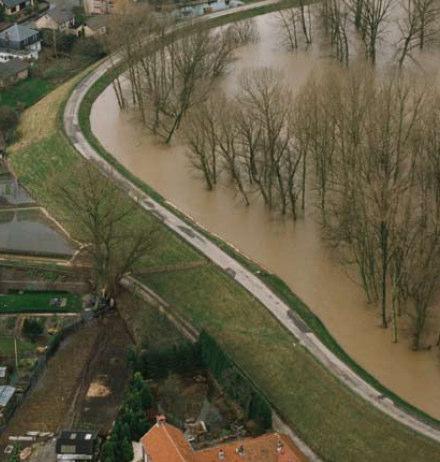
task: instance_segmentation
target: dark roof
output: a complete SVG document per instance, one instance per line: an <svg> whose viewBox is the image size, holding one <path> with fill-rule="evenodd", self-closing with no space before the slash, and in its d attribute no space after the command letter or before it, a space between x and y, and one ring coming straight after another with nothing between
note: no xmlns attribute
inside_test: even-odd
<svg viewBox="0 0 440 462"><path fill-rule="evenodd" d="M6 41L17 42L21 42L29 38L39 34L38 31L26 26L19 24L15 24L10 27L4 31L0 32L0 40Z"/></svg>
<svg viewBox="0 0 440 462"><path fill-rule="evenodd" d="M91 29L93 30L97 30L101 28L106 26L108 22L109 15L96 15L88 17L85 21L85 24Z"/></svg>
<svg viewBox="0 0 440 462"><path fill-rule="evenodd" d="M49 16L59 25L63 24L70 21L74 18L74 14L70 11L67 9L60 7L56 7L51 9L47 12L48 17Z"/></svg>
<svg viewBox="0 0 440 462"><path fill-rule="evenodd" d="M63 430L59 435L56 442L56 454L79 454L92 455L94 452L94 448L96 440L97 435L93 432L81 431L73 431Z"/></svg>
<svg viewBox="0 0 440 462"><path fill-rule="evenodd" d="M0 3L3 3L6 7L10 8L18 5L24 1L25 0L0 0Z"/></svg>
<svg viewBox="0 0 440 462"><path fill-rule="evenodd" d="M16 75L20 72L28 68L29 68L29 63L24 60L18 59L13 59L6 62L0 64L0 78L6 78L11 77Z"/></svg>

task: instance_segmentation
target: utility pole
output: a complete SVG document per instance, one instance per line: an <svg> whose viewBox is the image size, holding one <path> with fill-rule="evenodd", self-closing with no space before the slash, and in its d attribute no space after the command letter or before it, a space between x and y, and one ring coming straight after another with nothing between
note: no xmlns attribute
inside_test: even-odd
<svg viewBox="0 0 440 462"><path fill-rule="evenodd" d="M18 375L18 353L17 342L17 338L15 334L14 336L14 341L15 359L15 363L17 375Z"/></svg>

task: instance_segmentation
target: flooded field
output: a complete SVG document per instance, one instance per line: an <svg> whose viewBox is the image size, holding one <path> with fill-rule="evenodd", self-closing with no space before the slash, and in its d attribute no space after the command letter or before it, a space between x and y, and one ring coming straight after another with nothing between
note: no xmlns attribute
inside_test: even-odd
<svg viewBox="0 0 440 462"><path fill-rule="evenodd" d="M75 250L74 246L63 232L43 211L16 179L6 172L0 175L0 252L6 253L32 255L67 257L71 258Z"/></svg>
<svg viewBox="0 0 440 462"><path fill-rule="evenodd" d="M59 229L45 216L41 210L34 208L35 209L15 210L0 209L0 251L8 253L33 254L51 256L73 256L74 249L66 236L62 235Z"/></svg>
<svg viewBox="0 0 440 462"><path fill-rule="evenodd" d="M342 347L361 365L385 385L403 398L435 417L440 418L440 357L438 348L416 353L409 349L407 335L403 330L399 344L393 344L391 331L381 329L377 308L366 305L364 295L356 279L347 267L341 266L320 239L319 228L311 215L294 223L269 213L257 200L249 207L245 207L229 188L220 186L212 192L206 191L204 184L193 172L184 153L184 147L177 141L167 148L148 136L132 114L120 112L112 87L108 87L94 104L91 118L93 131L104 146L128 169L154 188L170 202L209 230L232 244L267 269L281 277L321 319ZM317 49L309 53L299 52L290 55L279 48L273 14L256 18L261 40L239 50L234 67L222 85L227 92L234 91L239 73L248 67L271 66L284 70L293 89L300 85L319 62L328 59L328 53Z"/></svg>

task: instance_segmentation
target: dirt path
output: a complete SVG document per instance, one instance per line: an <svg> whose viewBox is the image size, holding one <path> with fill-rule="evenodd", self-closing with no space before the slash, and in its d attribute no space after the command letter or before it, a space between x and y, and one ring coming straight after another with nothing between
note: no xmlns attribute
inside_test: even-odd
<svg viewBox="0 0 440 462"><path fill-rule="evenodd" d="M118 313L114 313L100 321L100 331L95 349L91 358L84 370L83 376L72 406L72 411L69 417L71 426L81 428L87 428L105 434L109 431L120 407L129 377L129 369L127 363L127 351L132 342L125 325Z"/></svg>

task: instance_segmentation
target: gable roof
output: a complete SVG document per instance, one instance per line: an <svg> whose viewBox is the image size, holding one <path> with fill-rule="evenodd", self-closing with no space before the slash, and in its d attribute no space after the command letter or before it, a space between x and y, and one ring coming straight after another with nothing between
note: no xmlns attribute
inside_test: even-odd
<svg viewBox="0 0 440 462"><path fill-rule="evenodd" d="M164 422L165 423L157 423L142 437L141 442L144 447L145 451L151 459L152 462L160 462L164 461L169 462L193 462L193 451L191 447L184 437L183 433L175 427Z"/></svg>
<svg viewBox="0 0 440 462"><path fill-rule="evenodd" d="M21 42L31 37L38 35L38 31L26 26L19 24L15 24L10 27L4 31L0 32L0 40L6 41L17 42Z"/></svg>
<svg viewBox="0 0 440 462"><path fill-rule="evenodd" d="M29 64L27 61L19 59L13 59L0 64L0 78L6 78L14 76L25 69L29 68ZM0 375L1 378L1 372Z"/></svg>
<svg viewBox="0 0 440 462"><path fill-rule="evenodd" d="M59 25L63 24L70 21L74 18L74 14L69 10L65 8L59 7L56 6L48 11L46 14L54 21Z"/></svg>
<svg viewBox="0 0 440 462"><path fill-rule="evenodd" d="M219 462L219 451L224 451L225 462L307 462L306 458L293 443L289 437L275 433L265 434L255 438L249 438L202 450L194 451L180 430L164 422L155 425L142 437L141 442L146 453L153 462ZM244 455L239 455L236 449L242 445L244 449Z"/></svg>

